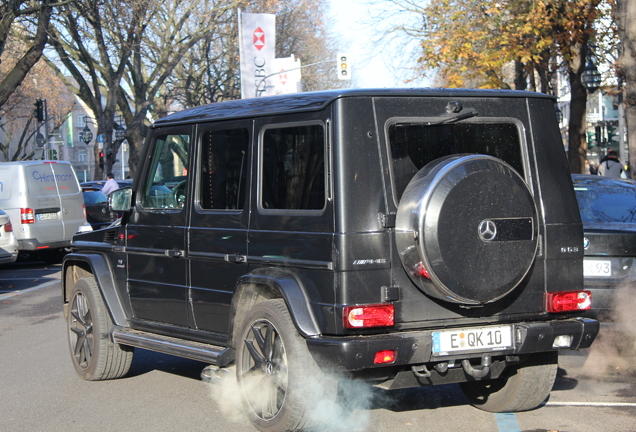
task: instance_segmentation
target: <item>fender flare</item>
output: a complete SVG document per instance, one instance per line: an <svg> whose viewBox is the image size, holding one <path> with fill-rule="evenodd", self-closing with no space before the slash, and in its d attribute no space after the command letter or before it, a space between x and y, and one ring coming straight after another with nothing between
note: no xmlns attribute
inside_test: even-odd
<svg viewBox="0 0 636 432"><path fill-rule="evenodd" d="M241 277L237 282L237 290L232 302L229 335L233 335L235 319L241 307L251 308L254 304L241 304L242 288L255 285L267 287L274 292L273 297L282 297L287 306L293 321L297 329L304 338L315 337L321 334L318 322L305 289L299 277L291 271L278 269L259 269Z"/></svg>
<svg viewBox="0 0 636 432"><path fill-rule="evenodd" d="M80 263L84 264L89 267L101 293L114 325L127 326L127 318L121 300L118 295L109 260L104 256L100 254L79 254L71 253L66 255L64 259L61 279L62 293L64 303L67 304L67 294L72 288L66 284L73 279L67 279L67 274L70 268L74 265Z"/></svg>

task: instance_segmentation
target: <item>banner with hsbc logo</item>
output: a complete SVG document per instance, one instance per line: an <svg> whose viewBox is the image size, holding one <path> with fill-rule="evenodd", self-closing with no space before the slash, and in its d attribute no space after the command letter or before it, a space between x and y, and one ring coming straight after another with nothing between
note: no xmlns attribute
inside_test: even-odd
<svg viewBox="0 0 636 432"><path fill-rule="evenodd" d="M248 98L275 95L275 86L273 81L265 79L276 72L274 63L275 55L275 14L262 14L240 13L240 56L241 78L241 98Z"/></svg>

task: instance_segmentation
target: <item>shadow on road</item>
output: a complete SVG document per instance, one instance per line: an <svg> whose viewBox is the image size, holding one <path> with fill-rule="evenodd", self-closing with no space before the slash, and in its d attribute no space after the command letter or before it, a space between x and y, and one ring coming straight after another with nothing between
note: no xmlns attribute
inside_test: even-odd
<svg viewBox="0 0 636 432"><path fill-rule="evenodd" d="M61 270L61 265L57 264L49 264L37 261L31 261L25 262L20 261L10 264L0 265L0 296L32 288L55 280L59 280L58 275Z"/></svg>
<svg viewBox="0 0 636 432"><path fill-rule="evenodd" d="M457 384L442 385L396 390L385 390L373 388L371 403L368 409L386 409L395 412L401 412L431 409L464 405L468 405L468 401L464 396Z"/></svg>
<svg viewBox="0 0 636 432"><path fill-rule="evenodd" d="M197 380L201 380L201 371L208 365L202 362L137 348L135 350L132 366L126 377L132 377L142 375L156 370Z"/></svg>

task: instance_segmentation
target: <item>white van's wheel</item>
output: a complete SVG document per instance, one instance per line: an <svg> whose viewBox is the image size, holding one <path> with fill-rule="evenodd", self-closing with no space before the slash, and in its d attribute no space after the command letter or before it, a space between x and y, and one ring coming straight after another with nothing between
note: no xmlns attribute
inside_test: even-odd
<svg viewBox="0 0 636 432"><path fill-rule="evenodd" d="M67 331L72 363L79 376L86 380L101 380L118 378L126 374L130 368L133 357L133 348L115 343L111 340L109 333L112 323L95 280L91 277L85 277L78 280L73 287L70 294L70 304L67 320Z"/></svg>

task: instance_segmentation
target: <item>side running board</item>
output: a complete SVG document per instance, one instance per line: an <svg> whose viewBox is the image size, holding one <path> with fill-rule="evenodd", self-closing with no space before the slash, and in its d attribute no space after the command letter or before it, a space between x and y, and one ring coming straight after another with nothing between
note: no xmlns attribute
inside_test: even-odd
<svg viewBox="0 0 636 432"><path fill-rule="evenodd" d="M124 345L136 347L204 362L215 365L219 367L227 367L234 359L234 350L230 348L217 346L213 345L145 332L122 327L115 327L112 333L112 337L115 342Z"/></svg>

